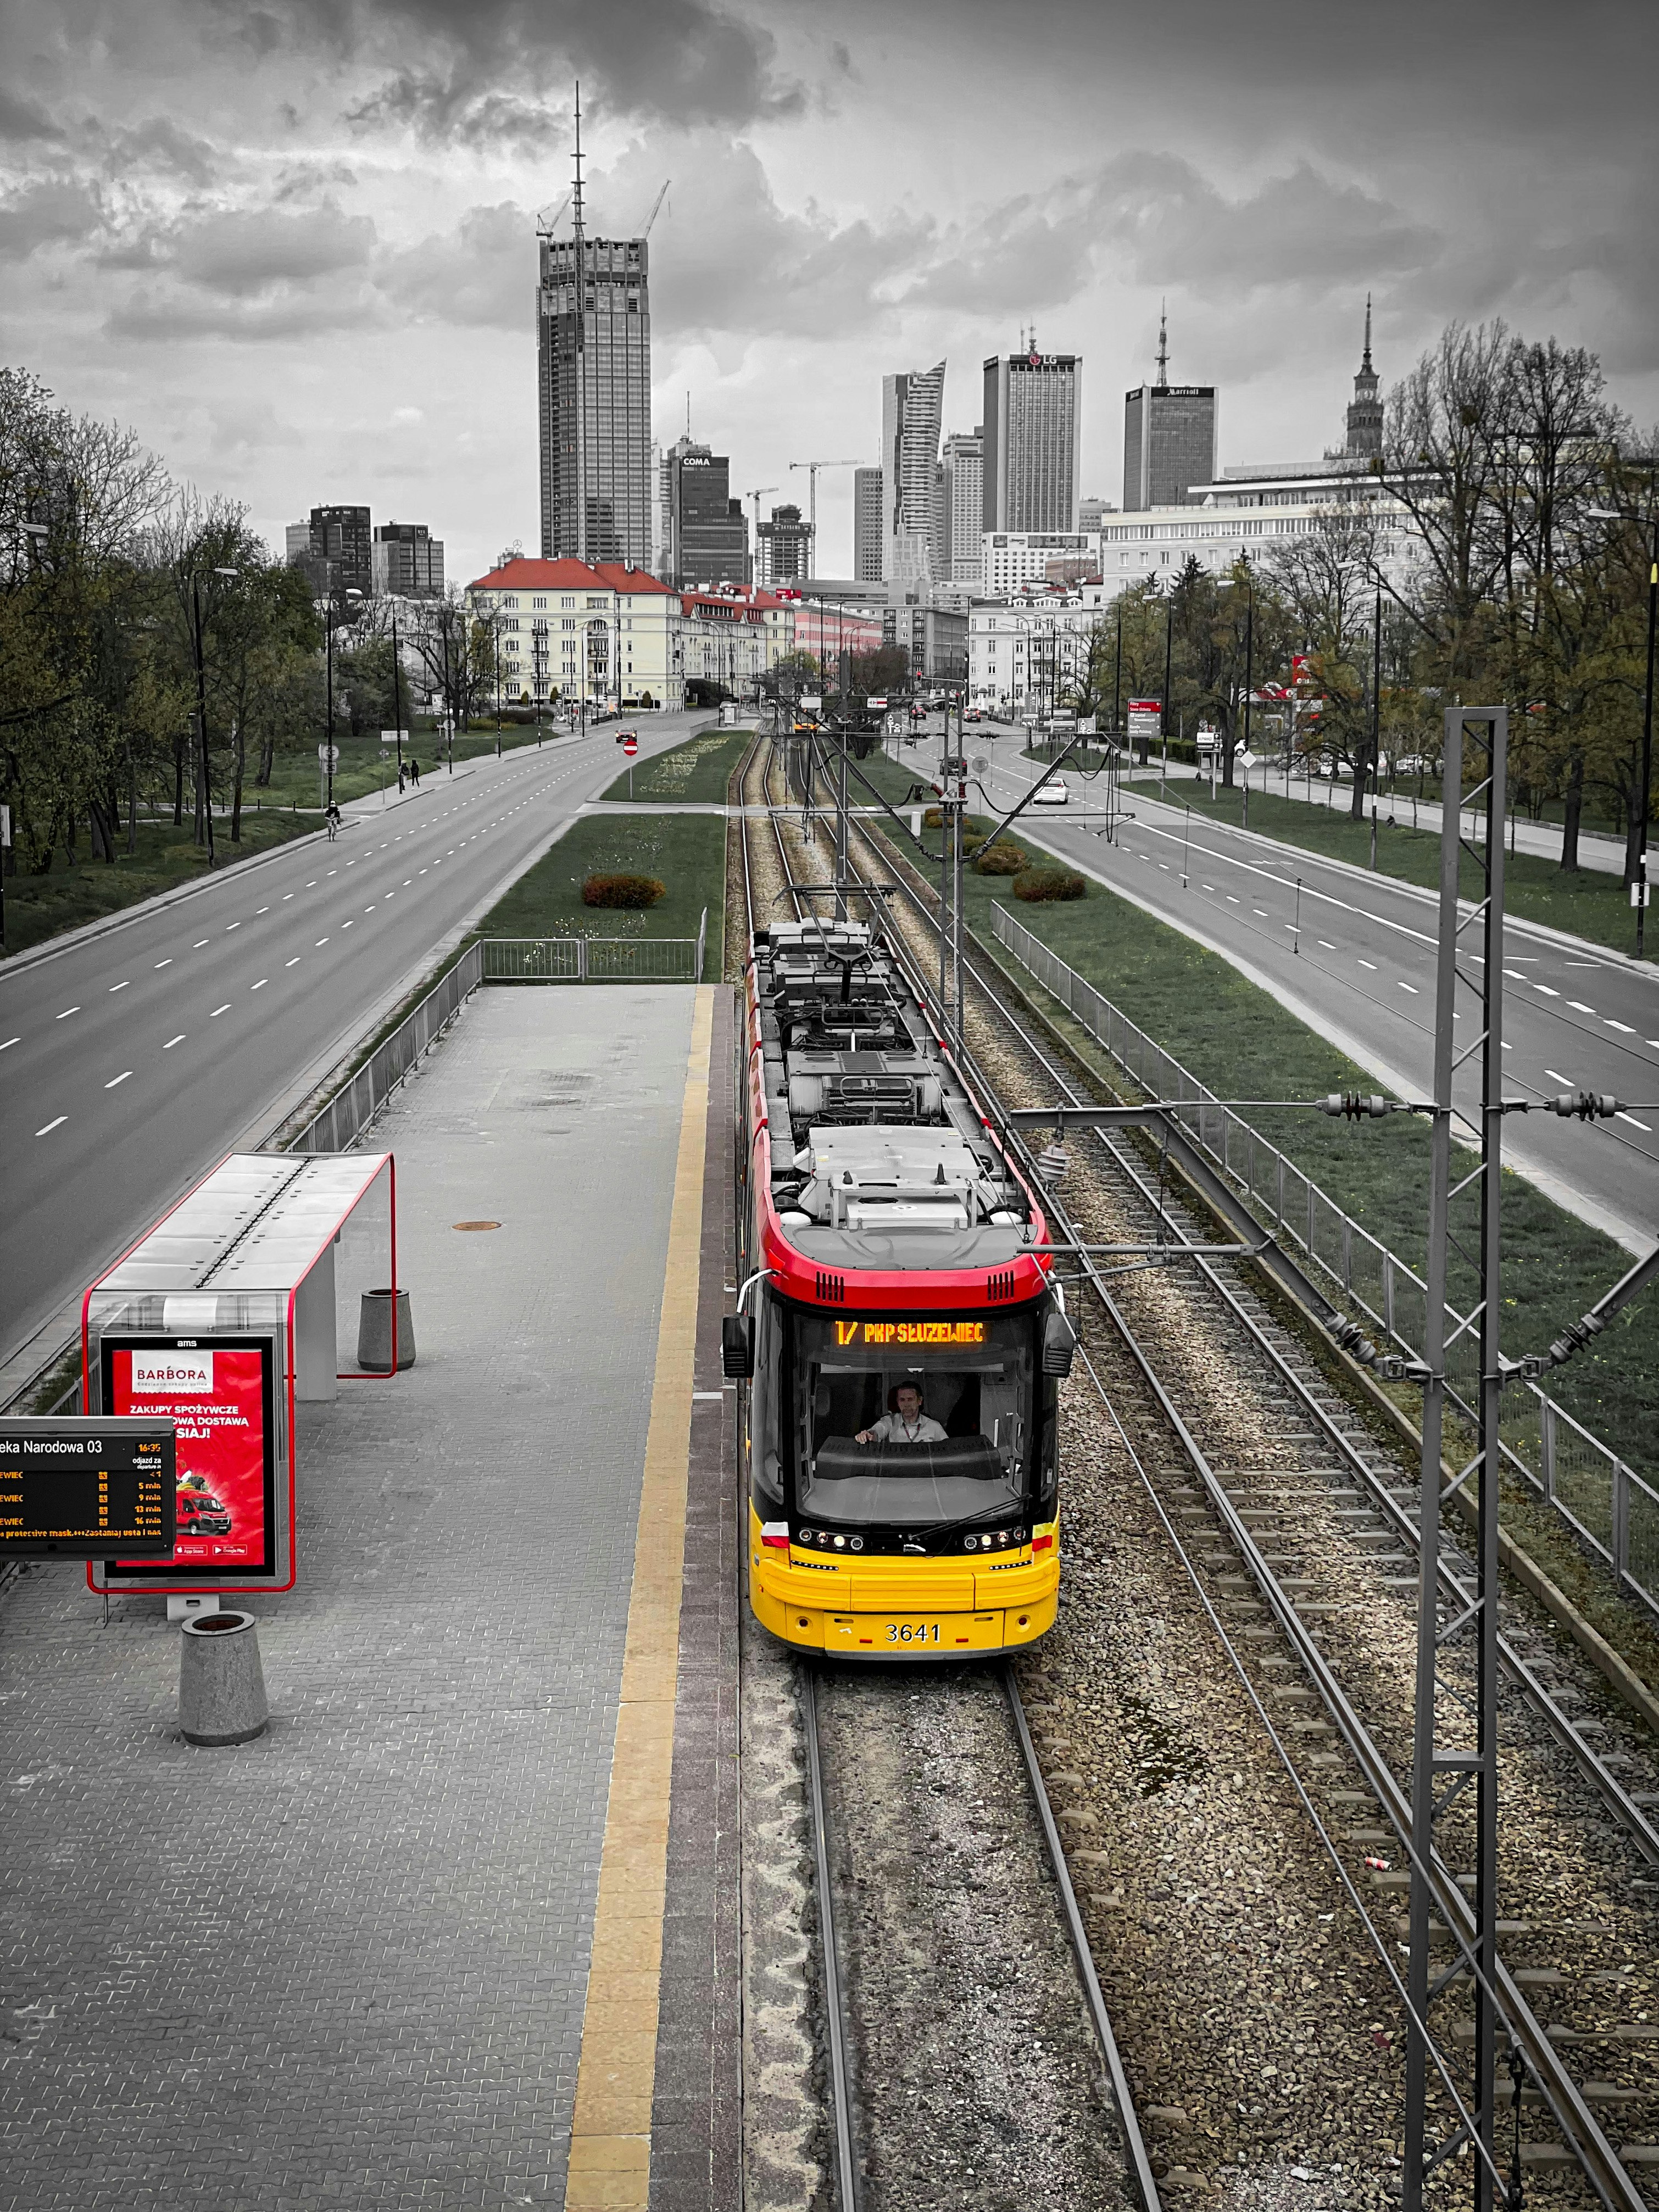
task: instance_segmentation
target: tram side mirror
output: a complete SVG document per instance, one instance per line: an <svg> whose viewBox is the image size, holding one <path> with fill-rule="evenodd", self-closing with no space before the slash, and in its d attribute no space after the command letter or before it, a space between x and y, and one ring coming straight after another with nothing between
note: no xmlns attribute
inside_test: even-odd
<svg viewBox="0 0 1659 2212"><path fill-rule="evenodd" d="M1070 1323L1063 1314L1054 1310L1048 1316L1044 1326L1042 1357L1042 1370L1045 1376L1064 1378L1070 1376L1077 1339Z"/></svg>
<svg viewBox="0 0 1659 2212"><path fill-rule="evenodd" d="M751 1316L734 1315L722 1320L722 1372L727 1379L746 1380L752 1378L754 1371L754 1322Z"/></svg>

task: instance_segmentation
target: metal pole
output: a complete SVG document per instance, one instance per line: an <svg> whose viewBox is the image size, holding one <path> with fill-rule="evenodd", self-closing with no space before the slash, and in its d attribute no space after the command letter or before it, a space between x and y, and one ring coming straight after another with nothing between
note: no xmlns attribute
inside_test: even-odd
<svg viewBox="0 0 1659 2212"><path fill-rule="evenodd" d="M334 734L335 731L332 671L333 653L333 603L330 596L325 619L326 781L325 811L332 807L335 757Z"/></svg>
<svg viewBox="0 0 1659 2212"><path fill-rule="evenodd" d="M209 870L215 866L215 847L206 718L204 641L198 578L192 570L191 583L202 804L204 820Z"/></svg>
<svg viewBox="0 0 1659 2212"><path fill-rule="evenodd" d="M1160 729L1166 743L1172 660L1173 617L1173 592L1172 588L1166 603L1166 647L1163 695L1160 703Z"/></svg>
<svg viewBox="0 0 1659 2212"><path fill-rule="evenodd" d="M397 619L394 612L392 619L391 632L393 657L394 720L397 732L396 745L400 790L403 784L402 722L400 665Z"/></svg>
<svg viewBox="0 0 1659 2212"><path fill-rule="evenodd" d="M964 1048L964 944L963 850L966 797L965 757L965 731L960 693L957 701L957 759L962 762L964 772L958 775L956 807L953 811L954 833L954 901L953 1015L955 1040L959 1052ZM944 719L948 731L950 714L948 699Z"/></svg>
<svg viewBox="0 0 1659 2212"><path fill-rule="evenodd" d="M1507 710L1448 709L1445 726L1435 1066L1424 1355L1419 1623L1413 1781L1413 1846L1408 1988L1413 2016L1407 2027L1403 2212L1421 2212L1426 2160L1437 2166L1457 2138L1430 2147L1426 2118L1427 2051L1419 2021L1431 1999L1431 1892L1423 1870L1436 1851L1435 1821L1474 1784L1474 2077L1465 2096L1486 2157L1474 2160L1475 2212L1492 2212L1495 2121L1498 1780L1498 1549L1501 1346L1502 1006ZM1436 1692L1443 1638L1437 1610L1441 1464L1445 1396L1447 1265L1450 1235L1450 1129L1455 1071L1480 1048L1481 1070L1479 1165L1458 1184L1459 1193L1478 1184L1480 1200L1479 1335L1480 1372L1476 1455L1461 1479L1479 1481L1474 1571L1458 1616L1443 1634L1448 1647L1474 1632L1474 1747L1437 1748ZM1471 796L1485 804L1486 838L1474 854L1484 872L1484 895L1465 924L1458 909L1464 740L1483 749L1487 774ZM1455 1049L1453 1017L1460 982L1480 1006L1479 1031L1461 1054ZM1460 931L1479 920L1484 951L1478 977L1458 969ZM1447 1708L1467 1717L1471 1700L1462 1685ZM1462 1973L1443 1977L1448 1986L1462 1984Z"/></svg>
<svg viewBox="0 0 1659 2212"><path fill-rule="evenodd" d="M1648 622L1637 875L1638 898L1636 951L1638 958L1644 957L1644 927L1646 910L1648 825L1651 796L1651 763L1656 641L1656 618L1659 617L1659 516L1655 515L1650 556Z"/></svg>

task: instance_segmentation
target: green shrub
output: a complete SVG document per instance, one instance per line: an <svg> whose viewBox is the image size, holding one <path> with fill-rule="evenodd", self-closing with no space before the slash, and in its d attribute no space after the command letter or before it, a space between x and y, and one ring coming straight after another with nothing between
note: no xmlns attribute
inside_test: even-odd
<svg viewBox="0 0 1659 2212"><path fill-rule="evenodd" d="M1027 870L1017 877L1012 888L1016 897L1029 903L1080 900L1087 896L1087 880L1079 873L1057 866L1042 866Z"/></svg>
<svg viewBox="0 0 1659 2212"><path fill-rule="evenodd" d="M595 908L644 910L654 905L665 896L665 885L656 878L626 873L594 873L584 880L581 895L584 905Z"/></svg>
<svg viewBox="0 0 1659 2212"><path fill-rule="evenodd" d="M1004 838L980 854L975 864L977 872L984 875L1000 876L1016 876L1028 866L1028 856L1024 850Z"/></svg>

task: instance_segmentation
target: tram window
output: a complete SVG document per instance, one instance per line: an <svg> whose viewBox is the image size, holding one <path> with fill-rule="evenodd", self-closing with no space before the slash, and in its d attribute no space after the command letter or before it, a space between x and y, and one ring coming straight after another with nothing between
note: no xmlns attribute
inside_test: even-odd
<svg viewBox="0 0 1659 2212"><path fill-rule="evenodd" d="M1018 1508L1036 1471L1030 1448L1036 1420L1031 1320L1006 1316L970 1322L902 1325L800 1315L794 1363L797 1509L833 1521L872 1521L914 1526ZM898 1398L902 1389L920 1392L920 1420L913 1400Z"/></svg>
<svg viewBox="0 0 1659 2212"><path fill-rule="evenodd" d="M780 1450L780 1377L784 1332L775 1304L762 1297L757 1319L755 1368L750 1393L751 1483L757 1495L771 1505L781 1505L783 1493Z"/></svg>

